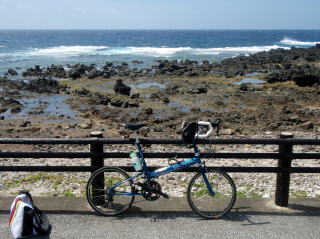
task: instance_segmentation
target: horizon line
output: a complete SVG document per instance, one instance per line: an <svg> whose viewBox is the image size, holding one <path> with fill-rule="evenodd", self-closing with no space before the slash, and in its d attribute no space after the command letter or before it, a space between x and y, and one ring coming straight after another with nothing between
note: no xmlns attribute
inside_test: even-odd
<svg viewBox="0 0 320 239"><path fill-rule="evenodd" d="M91 31L89 30L96 31L147 31L319 31L320 29L298 29L300 28L295 29L291 28L285 29L277 29L267 28L257 29L259 28L253 29L246 28L236 29L231 29L233 28L227 29L211 29L207 28L201 29L187 29L182 28L178 29L165 29L167 28L159 29L128 29L122 28L116 29L108 29L98 28L90 29L82 28L84 29L78 28L80 29L74 28L51 28L47 29L41 28L27 28L29 29L12 28L8 29L4 28L4 29L0 28L0 31L6 31L4 30L11 31L27 31L36 30L43 31L58 30L75 31L79 30L86 31Z"/></svg>

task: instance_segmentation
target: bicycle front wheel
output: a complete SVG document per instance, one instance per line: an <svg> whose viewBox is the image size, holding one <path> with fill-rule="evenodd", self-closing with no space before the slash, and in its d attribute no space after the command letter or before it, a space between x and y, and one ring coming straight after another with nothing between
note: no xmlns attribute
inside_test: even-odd
<svg viewBox="0 0 320 239"><path fill-rule="evenodd" d="M202 217L208 219L216 219L220 218L230 211L234 204L236 199L236 188L234 183L232 179L229 175L224 172L217 170L209 170L206 174L208 181L212 188L213 192L210 194L206 183L202 174L200 173L196 174L191 180L188 187L188 192L187 196L189 205L193 211Z"/></svg>
<svg viewBox="0 0 320 239"><path fill-rule="evenodd" d="M87 199L91 207L97 212L102 215L107 216L114 216L123 213L130 208L134 200L134 195L135 190L133 185L133 181L131 180L129 175L123 170L119 168L115 167L105 167L98 170L91 175L87 184L86 189L86 193ZM119 184L115 188L113 186Z"/></svg>

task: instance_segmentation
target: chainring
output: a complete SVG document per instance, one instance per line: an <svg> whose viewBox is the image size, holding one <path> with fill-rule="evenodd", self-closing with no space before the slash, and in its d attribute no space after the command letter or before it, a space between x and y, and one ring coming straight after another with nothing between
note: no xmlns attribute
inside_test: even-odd
<svg viewBox="0 0 320 239"><path fill-rule="evenodd" d="M147 200L152 201L153 201L157 200L160 196L160 194L154 191L162 192L161 191L161 187L159 183L155 181L150 181L142 184L141 192L143 197Z"/></svg>

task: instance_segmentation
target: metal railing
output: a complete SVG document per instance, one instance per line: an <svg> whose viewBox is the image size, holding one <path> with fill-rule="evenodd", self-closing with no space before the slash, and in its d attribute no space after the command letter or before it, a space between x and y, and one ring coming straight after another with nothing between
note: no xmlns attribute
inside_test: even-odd
<svg viewBox="0 0 320 239"><path fill-rule="evenodd" d="M215 144L236 145L240 144L253 145L273 145L278 146L278 153L236 153L238 152L227 153L223 152L205 153L206 158L232 159L278 159L278 167L208 167L222 170L228 172L253 173L276 173L277 177L275 197L275 203L280 206L288 206L290 178L290 173L320 173L320 167L292 167L291 162L295 159L320 159L320 153L293 153L293 145L320 145L320 139L294 139L292 134L288 133L282 133L278 139L215 139L199 140L198 142L202 144ZM90 152L0 152L0 158L91 158L91 166L16 166L10 165L0 166L0 171L32 171L55 172L63 172L67 171L76 172L92 172L104 166L104 159L111 158L128 158L130 152L103 152L104 145L127 144L133 144L135 139L111 139L103 138L101 132L92 132L89 138L74 138L70 139L52 138L33 139L25 138L0 138L0 144L9 144L48 145L57 144L90 145ZM193 153L188 153L172 152L168 153L164 152L150 152L145 154L145 158L168 158L172 157L183 158L193 157ZM140 139L142 144L166 144L183 145L182 140L176 139ZM199 169L196 167L190 167L180 170L184 172L194 172ZM119 166L129 172L134 171L133 167L125 166ZM150 166L151 171L161 166Z"/></svg>

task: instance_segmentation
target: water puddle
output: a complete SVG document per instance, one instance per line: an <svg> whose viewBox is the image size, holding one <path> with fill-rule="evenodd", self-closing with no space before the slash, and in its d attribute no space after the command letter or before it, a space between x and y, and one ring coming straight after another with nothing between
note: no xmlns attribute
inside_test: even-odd
<svg viewBox="0 0 320 239"><path fill-rule="evenodd" d="M23 106L20 112L15 114L11 113L11 110L9 109L5 112L1 113L0 115L5 117L7 119L24 119L22 120L28 119L34 115L43 116L53 117L57 117L61 116L64 117L53 121L75 121L72 119L77 116L76 112L71 109L68 104L65 103L65 100L69 98L69 96L61 95L48 95L44 96L35 94L30 94L26 96L19 99L20 103L24 105Z"/></svg>
<svg viewBox="0 0 320 239"><path fill-rule="evenodd" d="M190 107L186 105L182 105L180 102L174 101L172 101L168 103L168 106L174 108L178 109L184 112L190 112Z"/></svg>
<svg viewBox="0 0 320 239"><path fill-rule="evenodd" d="M240 85L244 83L258 84L262 84L266 82L263 80L252 78L245 78L239 81L234 83L234 84L239 85Z"/></svg>
<svg viewBox="0 0 320 239"><path fill-rule="evenodd" d="M253 73L248 73L244 76L258 76L262 74L258 72L251 72Z"/></svg>
<svg viewBox="0 0 320 239"><path fill-rule="evenodd" d="M155 82L144 82L146 83L136 84L130 84L129 86L134 89L136 88L137 89L143 89L151 87L158 87L162 89L166 88L165 87L165 84L163 84Z"/></svg>

